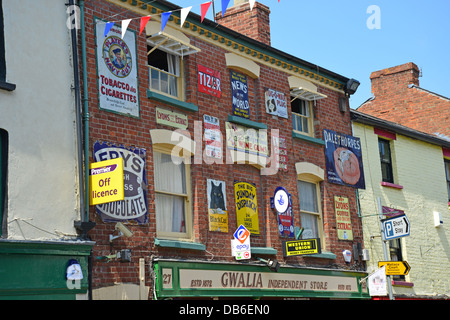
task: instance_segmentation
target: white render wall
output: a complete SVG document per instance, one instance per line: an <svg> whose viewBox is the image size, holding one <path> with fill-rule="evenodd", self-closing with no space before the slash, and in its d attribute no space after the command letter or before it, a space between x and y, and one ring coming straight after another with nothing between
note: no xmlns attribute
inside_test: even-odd
<svg viewBox="0 0 450 320"><path fill-rule="evenodd" d="M7 78L7 82L16 84L16 90L11 92L0 90L0 128L7 130L9 134L8 189L7 229L8 239L27 240L39 240L58 239L77 235L73 225L73 220L79 220L79 210L75 114L75 104L73 86L73 74L70 30L66 26L66 0L3 0Z"/></svg>
<svg viewBox="0 0 450 320"><path fill-rule="evenodd" d="M374 272L378 267L378 261L385 261L380 234L380 226L378 217L373 215L378 213L377 202L379 196L383 206L404 210L411 224L410 236L401 238L401 243L403 250L403 258L411 267L410 273L406 276L405 281L415 284L412 288L399 286L393 286L394 294L413 296L436 296L443 295L450 296L450 212L448 208L447 188L446 184L443 153L441 147L397 134L396 139L391 145L394 174L394 183L403 186L402 190L381 186L381 170L378 146L378 137L374 132L373 127L353 122L354 135L361 138L366 190L359 190L364 240L364 247L370 250L370 260L368 264L368 273ZM441 227L434 228L433 211L441 212L444 223ZM371 241L370 236L377 236Z"/></svg>

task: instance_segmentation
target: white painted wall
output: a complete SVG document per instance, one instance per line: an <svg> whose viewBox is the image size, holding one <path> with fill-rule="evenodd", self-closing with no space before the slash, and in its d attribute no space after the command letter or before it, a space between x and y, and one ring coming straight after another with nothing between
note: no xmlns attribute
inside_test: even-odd
<svg viewBox="0 0 450 320"><path fill-rule="evenodd" d="M70 30L66 26L66 0L3 0L7 76L7 82L16 84L16 90L11 92L0 90L0 128L7 130L9 134L8 191L8 207L7 211L8 227L8 238L21 240L60 239L66 235L75 236L76 232L73 226L73 220L79 220L78 186L74 92L71 88L73 84L73 74Z"/></svg>

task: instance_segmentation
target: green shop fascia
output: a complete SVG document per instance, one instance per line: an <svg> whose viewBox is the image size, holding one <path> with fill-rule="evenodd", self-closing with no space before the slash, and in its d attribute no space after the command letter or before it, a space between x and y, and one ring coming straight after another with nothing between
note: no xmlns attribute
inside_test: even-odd
<svg viewBox="0 0 450 320"><path fill-rule="evenodd" d="M94 242L77 240L69 241L42 241L0 240L0 300L76 300L78 294L87 294L89 286L88 275L89 271L88 264ZM75 264L76 270L81 269L81 280L68 280L66 272L71 263Z"/></svg>
<svg viewBox="0 0 450 320"><path fill-rule="evenodd" d="M197 297L201 298L210 297L239 297L260 298L264 297L273 298L317 298L370 299L365 282L360 280L366 278L368 273L343 270L308 268L289 266L281 266L277 272L271 270L266 265L259 263L244 263L209 262L193 260L159 259L154 259L152 263L156 277L155 294L157 299Z"/></svg>

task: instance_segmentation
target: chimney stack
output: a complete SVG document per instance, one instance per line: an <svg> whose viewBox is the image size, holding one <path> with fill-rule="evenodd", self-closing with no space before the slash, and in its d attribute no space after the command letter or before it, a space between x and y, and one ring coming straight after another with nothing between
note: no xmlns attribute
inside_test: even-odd
<svg viewBox="0 0 450 320"><path fill-rule="evenodd" d="M250 10L250 5L248 0L234 0L234 5L226 10L224 17L222 17L222 12L217 13L215 18L217 23L244 35L258 41L270 46L271 45L270 32L270 22L269 18L270 12L269 7L257 2L255 4L252 10Z"/></svg>
<svg viewBox="0 0 450 320"><path fill-rule="evenodd" d="M411 62L405 64L373 72L370 77L371 81L373 95L377 98L387 97L390 93L395 92L401 92L407 89L410 84L415 84L413 85L419 86L419 76L420 74L419 69L416 64Z"/></svg>

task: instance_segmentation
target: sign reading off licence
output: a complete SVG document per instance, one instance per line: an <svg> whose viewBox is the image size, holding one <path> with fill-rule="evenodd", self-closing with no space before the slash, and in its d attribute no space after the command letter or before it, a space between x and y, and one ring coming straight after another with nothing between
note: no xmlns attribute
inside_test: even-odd
<svg viewBox="0 0 450 320"><path fill-rule="evenodd" d="M313 238L311 239L305 239L301 240L287 241L283 242L283 254L285 257L292 256L310 254L317 254L321 253L320 238Z"/></svg>
<svg viewBox="0 0 450 320"><path fill-rule="evenodd" d="M123 163L123 158L117 158L99 162L91 163L89 167L90 195L90 205L96 205L115 201L124 200L124 186Z"/></svg>

